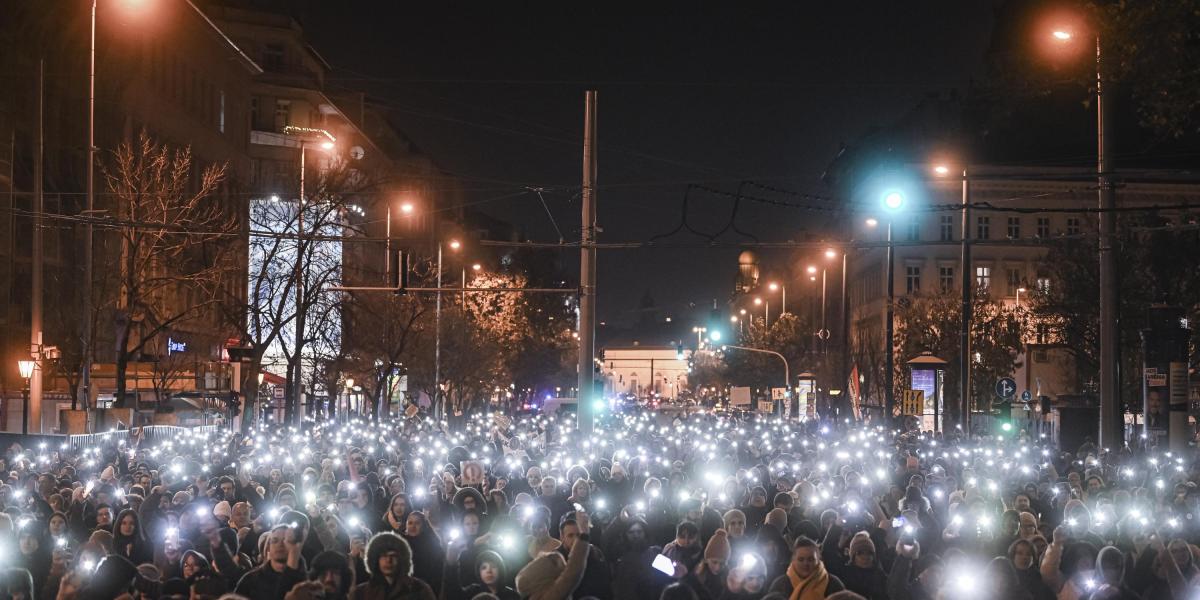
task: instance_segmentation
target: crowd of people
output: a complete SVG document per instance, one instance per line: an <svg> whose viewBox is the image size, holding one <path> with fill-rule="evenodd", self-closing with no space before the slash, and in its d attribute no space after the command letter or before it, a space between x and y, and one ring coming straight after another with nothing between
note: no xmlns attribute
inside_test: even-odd
<svg viewBox="0 0 1200 600"><path fill-rule="evenodd" d="M204 431L151 444L135 432L117 432L91 448L10 446L0 465L8 478L0 488L0 584L5 598L48 599L179 598L414 600L808 600L838 598L879 600L978 599L1191 599L1200 594L1197 506L1200 463L1195 456L1150 449L1056 448L1049 440L1018 433L962 440L909 428L855 427L851 424L698 414L669 418L653 413L608 415L585 437L566 418L482 415L454 427L416 417L385 422L304 423L301 427L262 426L247 433Z"/></svg>

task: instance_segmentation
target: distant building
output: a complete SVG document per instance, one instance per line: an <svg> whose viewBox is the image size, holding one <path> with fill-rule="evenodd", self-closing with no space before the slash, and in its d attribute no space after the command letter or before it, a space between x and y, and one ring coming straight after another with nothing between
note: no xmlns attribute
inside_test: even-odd
<svg viewBox="0 0 1200 600"><path fill-rule="evenodd" d="M656 396L673 400L679 397L680 393L687 390L690 350L685 350L681 359L675 347L633 345L625 347L610 347L603 350L602 367L606 395L633 395L639 398Z"/></svg>

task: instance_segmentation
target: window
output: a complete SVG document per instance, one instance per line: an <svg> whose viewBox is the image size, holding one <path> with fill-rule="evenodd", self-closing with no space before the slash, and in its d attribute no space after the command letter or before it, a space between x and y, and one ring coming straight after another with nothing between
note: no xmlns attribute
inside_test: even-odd
<svg viewBox="0 0 1200 600"><path fill-rule="evenodd" d="M275 131L279 132L283 132L284 128L290 125L290 100L277 99L276 103L274 119Z"/></svg>
<svg viewBox="0 0 1200 600"><path fill-rule="evenodd" d="M259 115L259 99L257 96L253 96L250 101L249 116L249 130L257 130L260 118Z"/></svg>
<svg viewBox="0 0 1200 600"><path fill-rule="evenodd" d="M986 291L990 289L991 271L990 267L976 267L976 286L981 291Z"/></svg>
<svg viewBox="0 0 1200 600"><path fill-rule="evenodd" d="M1066 234L1072 236L1079 235L1080 231L1080 221L1078 217L1069 217L1066 221L1067 225L1066 230Z"/></svg>
<svg viewBox="0 0 1200 600"><path fill-rule="evenodd" d="M1010 296L1014 296L1017 294L1017 290L1021 288L1021 270L1016 268L1008 268L1006 281L1007 285L1007 294Z"/></svg>
<svg viewBox="0 0 1200 600"><path fill-rule="evenodd" d="M920 291L920 266L908 266L906 269L906 292L909 294L913 294Z"/></svg>
<svg viewBox="0 0 1200 600"><path fill-rule="evenodd" d="M940 241L953 241L953 215L942 215L940 218Z"/></svg>
<svg viewBox="0 0 1200 600"><path fill-rule="evenodd" d="M911 242L920 241L920 221L916 218L914 218L907 223L906 239Z"/></svg>
<svg viewBox="0 0 1200 600"><path fill-rule="evenodd" d="M263 52L263 69L267 71L278 72L283 71L284 59L284 49L282 44L265 44Z"/></svg>
<svg viewBox="0 0 1200 600"><path fill-rule="evenodd" d="M1036 279L1035 289L1038 293L1043 294L1048 294L1050 290L1050 281L1049 277L1043 275L1039 275Z"/></svg>
<svg viewBox="0 0 1200 600"><path fill-rule="evenodd" d="M1047 217L1037 217L1037 230L1036 234L1038 238L1048 238L1050 235L1050 219Z"/></svg>
<svg viewBox="0 0 1200 600"><path fill-rule="evenodd" d="M1021 235L1020 230L1020 217L1014 216L1010 216L1007 220L1007 235L1008 239L1019 239Z"/></svg>
<svg viewBox="0 0 1200 600"><path fill-rule="evenodd" d="M939 267L939 280L941 291L949 291L953 289L954 285L954 267Z"/></svg>
<svg viewBox="0 0 1200 600"><path fill-rule="evenodd" d="M226 99L224 90L218 90L218 104L217 123L218 129L221 133L225 133L225 111L226 107L225 105Z"/></svg>
<svg viewBox="0 0 1200 600"><path fill-rule="evenodd" d="M976 239L982 240L986 240L990 238L990 217L986 216L981 216L977 218L977 234Z"/></svg>

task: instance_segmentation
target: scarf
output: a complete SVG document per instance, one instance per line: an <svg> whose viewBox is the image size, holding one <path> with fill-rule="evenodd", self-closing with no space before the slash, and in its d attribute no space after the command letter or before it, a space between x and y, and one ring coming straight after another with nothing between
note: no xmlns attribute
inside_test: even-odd
<svg viewBox="0 0 1200 600"><path fill-rule="evenodd" d="M826 591L829 581L829 575L823 563L818 561L815 571L808 578L802 578L796 573L794 565L790 564L786 574L793 587L789 600L822 600L826 595Z"/></svg>

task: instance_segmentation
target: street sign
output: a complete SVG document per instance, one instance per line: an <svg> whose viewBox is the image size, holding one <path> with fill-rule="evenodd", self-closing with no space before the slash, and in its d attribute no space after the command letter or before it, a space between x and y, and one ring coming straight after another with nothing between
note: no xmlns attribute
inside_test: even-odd
<svg viewBox="0 0 1200 600"><path fill-rule="evenodd" d="M758 411L762 413L769 413L773 412L774 406L774 402L770 401L758 401Z"/></svg>
<svg viewBox="0 0 1200 600"><path fill-rule="evenodd" d="M1030 402L1032 399L1032 393L1028 390L1024 390L1021 395L1021 402Z"/></svg>
<svg viewBox="0 0 1200 600"><path fill-rule="evenodd" d="M787 392L786 388L777 388L771 388L771 394L772 400L784 400L787 396Z"/></svg>
<svg viewBox="0 0 1200 600"><path fill-rule="evenodd" d="M1009 399L1013 398L1016 392L1016 382L1011 378L1005 377L998 380L995 385L995 391L997 396L1003 399Z"/></svg>

